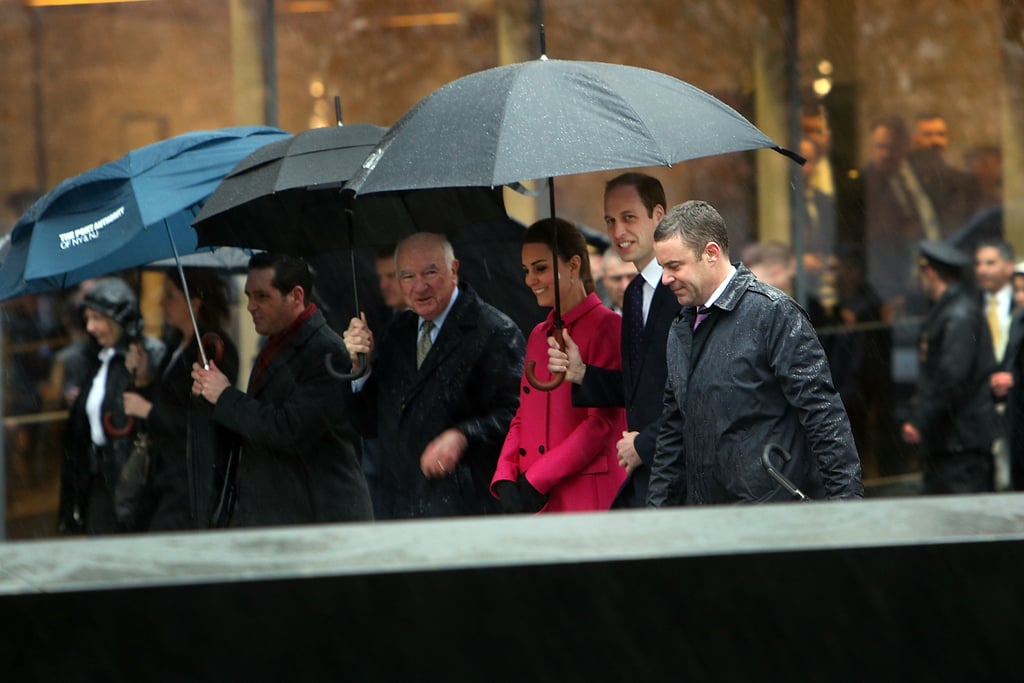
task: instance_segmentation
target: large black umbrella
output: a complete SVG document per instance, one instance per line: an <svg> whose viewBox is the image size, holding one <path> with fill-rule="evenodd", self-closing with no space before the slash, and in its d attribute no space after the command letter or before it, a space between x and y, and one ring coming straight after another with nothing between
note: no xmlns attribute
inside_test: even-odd
<svg viewBox="0 0 1024 683"><path fill-rule="evenodd" d="M607 170L672 164L709 155L768 148L802 162L800 156L780 147L735 110L704 91L665 74L637 67L584 61L541 59L493 68L465 76L438 89L416 104L390 130L347 187L358 196L399 190L467 186L499 186L520 181ZM551 216L555 215L553 183L549 181ZM560 326L558 289L556 280L556 332ZM543 388L527 367L527 376L536 387Z"/></svg>
<svg viewBox="0 0 1024 683"><path fill-rule="evenodd" d="M340 125L308 130L260 149L239 162L215 190L193 223L200 245L211 244L243 246L302 256L314 256L343 249L349 249L356 311L360 311L355 247L388 246L417 231L446 232L471 224L508 221L500 189L481 187L438 188L422 191L398 191L382 193L354 202L352 193L342 194L341 189L377 146L387 129L367 124ZM366 366L363 361L352 375L335 374L344 378L361 375Z"/></svg>
<svg viewBox="0 0 1024 683"><path fill-rule="evenodd" d="M342 195L341 189L378 145L387 129L365 123L311 129L261 148L238 163L214 191L193 223L200 244L236 245L304 256L352 247L389 245L416 231L445 232L458 225L506 218L501 192L481 188L463 189L436 188L428 192L391 192L353 203L351 194Z"/></svg>

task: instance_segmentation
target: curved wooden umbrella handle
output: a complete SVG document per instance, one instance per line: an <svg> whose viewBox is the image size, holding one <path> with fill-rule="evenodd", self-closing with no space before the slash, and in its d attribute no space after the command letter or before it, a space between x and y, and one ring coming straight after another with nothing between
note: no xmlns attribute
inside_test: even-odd
<svg viewBox="0 0 1024 683"><path fill-rule="evenodd" d="M208 332L202 335L200 342L205 352L208 359L212 359L216 364L220 365L223 360L225 351L225 346L221 337L213 332Z"/></svg>
<svg viewBox="0 0 1024 683"><path fill-rule="evenodd" d="M537 378L534 371L536 365L535 361L530 360L525 362L525 375L527 380L531 386L540 391L551 391L558 387L565 379L565 373L561 373L554 375L549 381L542 381ZM564 352L565 346L562 327L556 326L553 333L560 349Z"/></svg>
<svg viewBox="0 0 1024 683"><path fill-rule="evenodd" d="M113 420L113 414L109 411L103 414L103 425L105 433L109 436L115 438L120 438L128 436L134 431L135 421L133 416L126 416L126 424L122 427L115 427Z"/></svg>
<svg viewBox="0 0 1024 683"><path fill-rule="evenodd" d="M368 366L365 353L359 353L357 356L357 361L351 373L343 373L336 370L333 365L332 358L334 354L327 354L325 357L325 366L329 374L337 379L344 380L355 380L364 376L368 370Z"/></svg>

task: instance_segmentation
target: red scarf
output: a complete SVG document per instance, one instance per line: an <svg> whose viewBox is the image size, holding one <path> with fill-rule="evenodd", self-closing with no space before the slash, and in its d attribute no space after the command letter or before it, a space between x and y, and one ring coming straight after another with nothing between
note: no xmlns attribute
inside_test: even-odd
<svg viewBox="0 0 1024 683"><path fill-rule="evenodd" d="M264 373L278 353L283 349L302 325L311 318L317 310L316 304L310 303L286 329L279 333L270 337L260 352L257 358L257 365L252 384L253 388L258 385Z"/></svg>

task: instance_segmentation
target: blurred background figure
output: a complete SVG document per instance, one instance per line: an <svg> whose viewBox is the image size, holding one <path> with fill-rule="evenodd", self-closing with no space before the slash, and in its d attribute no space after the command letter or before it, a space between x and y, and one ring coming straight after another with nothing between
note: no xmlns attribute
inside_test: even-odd
<svg viewBox="0 0 1024 683"><path fill-rule="evenodd" d="M375 268L378 279L379 289L384 302L395 314L402 312L407 308L404 296L399 285L395 272L394 251L394 245L389 245L378 250L375 256Z"/></svg>
<svg viewBox="0 0 1024 683"><path fill-rule="evenodd" d="M1003 198L1003 173L1002 152L1001 148L995 145L982 145L970 148L965 154L965 168L973 177L976 192L975 203L972 210L976 213L997 206L1001 206Z"/></svg>
<svg viewBox="0 0 1024 683"><path fill-rule="evenodd" d="M981 344L985 356L983 364L991 369L989 381L993 399L993 418L994 430L993 453L995 468L995 490L1006 490L1010 488L1010 472L1008 438L1008 425L1006 421L1007 398L1013 382L1007 350L1014 305L1012 278L1014 270L1013 248L1009 243L1001 241L983 241L974 252L974 268L975 282L980 291L978 302L982 308L988 328L990 344Z"/></svg>
<svg viewBox="0 0 1024 683"><path fill-rule="evenodd" d="M992 447L994 409L985 359L992 350L984 348L989 336L983 312L975 299L962 283L963 271L971 265L971 257L943 242L922 241L920 245L920 286L932 305L922 325L920 345L921 365L908 419L902 424L901 435L906 443L920 446L924 455L923 490L925 494L979 493L994 491Z"/></svg>
<svg viewBox="0 0 1024 683"><path fill-rule="evenodd" d="M87 331L101 348L91 367L90 378L76 399L70 411L62 474L58 528L61 533L107 534L137 530L138 500L120 500L115 494L125 463L129 460L135 435L134 431L114 432L111 427L121 428L128 423L123 401L123 394L134 386L134 377L125 362L131 342L141 341L154 364L162 361L163 345L159 340L141 336L142 324L136 293L123 279L107 276L96 281L83 298Z"/></svg>
<svg viewBox="0 0 1024 683"><path fill-rule="evenodd" d="M1012 280L1015 311L1011 323L1007 352L1007 364L1012 375L1012 383L1007 400L1007 422L1009 426L1009 435L1012 485L1015 491L1024 491L1024 260L1016 264Z"/></svg>
<svg viewBox="0 0 1024 683"><path fill-rule="evenodd" d="M622 314L624 295L628 285L638 273L635 266L632 262L624 262L615 248L611 247L605 250L602 262L603 268L601 279L604 284L604 289L607 295L602 301L607 307L617 313Z"/></svg>
<svg viewBox="0 0 1024 683"><path fill-rule="evenodd" d="M209 422L209 405L192 397L191 366L200 360L199 347L189 311L191 306L201 336L213 333L221 343L205 349L208 359L213 360L234 385L238 380L239 359L236 347L225 330L229 322L229 285L215 270L206 268L184 268L191 301L187 301L178 272L173 269L165 273L160 303L165 325L169 328L165 343L172 352L164 354L164 360L155 362L139 344L131 345L126 364L135 374L140 392L127 392L124 397L125 413L146 421L151 440L151 470L140 522L146 530L159 531L207 527L209 499L218 486L203 487L198 500L190 489L189 466L208 473L210 479L224 468L229 446L229 436L225 430Z"/></svg>

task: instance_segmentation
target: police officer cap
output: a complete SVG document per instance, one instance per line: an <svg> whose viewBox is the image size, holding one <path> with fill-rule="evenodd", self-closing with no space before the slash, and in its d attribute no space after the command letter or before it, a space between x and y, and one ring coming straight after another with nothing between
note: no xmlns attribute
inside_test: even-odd
<svg viewBox="0 0 1024 683"><path fill-rule="evenodd" d="M928 262L945 266L949 268L964 268L971 265L971 261L969 256L960 250L944 242L928 240L922 240L919 245L920 255Z"/></svg>
<svg viewBox="0 0 1024 683"><path fill-rule="evenodd" d="M82 305L112 319L123 327L127 327L132 324L138 322L139 314L138 301L135 293L129 285L119 278L112 277L98 279L84 295Z"/></svg>

